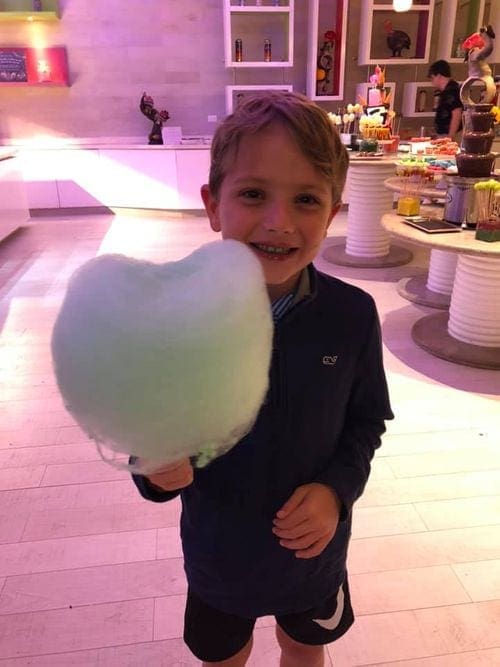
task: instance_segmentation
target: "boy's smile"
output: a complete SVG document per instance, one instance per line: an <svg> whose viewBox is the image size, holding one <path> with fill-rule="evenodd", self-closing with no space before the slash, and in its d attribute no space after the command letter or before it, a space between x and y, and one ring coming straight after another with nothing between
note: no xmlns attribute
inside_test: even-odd
<svg viewBox="0 0 500 667"><path fill-rule="evenodd" d="M236 152L228 160L226 171L217 199L211 196L207 186L202 187L202 197L213 229L221 232L223 237L238 240L249 245L260 259L271 299L275 299L293 290L303 268L314 259L325 236L329 225L339 206L333 207L331 185L302 152L283 125L275 124L256 134L243 137Z"/></svg>

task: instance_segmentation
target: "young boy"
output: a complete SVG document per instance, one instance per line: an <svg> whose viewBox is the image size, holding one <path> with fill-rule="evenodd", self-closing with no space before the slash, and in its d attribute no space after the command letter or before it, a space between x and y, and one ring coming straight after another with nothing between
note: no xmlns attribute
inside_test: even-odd
<svg viewBox="0 0 500 667"><path fill-rule="evenodd" d="M170 465L148 477L133 477L143 497L160 503L182 494L181 534L189 589L186 608L184 638L191 651L207 665L244 666L251 650L253 629L257 616L275 614L282 667L318 667L324 664L324 645L339 638L354 623L345 568L353 502L360 496L370 473L370 461L384 431L384 419L392 419L382 361L378 319L372 298L361 290L318 272L311 264L339 207L349 159L326 113L301 94L275 92L247 100L218 127L213 141L209 185L202 188L202 196L212 229L248 245L262 263L275 323L274 349L270 373L270 390L253 428L234 448L205 468L193 470L188 459Z"/></svg>

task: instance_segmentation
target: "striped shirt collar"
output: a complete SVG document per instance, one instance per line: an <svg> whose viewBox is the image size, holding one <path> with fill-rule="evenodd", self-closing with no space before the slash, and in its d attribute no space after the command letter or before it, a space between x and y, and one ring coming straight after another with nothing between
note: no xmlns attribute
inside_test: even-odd
<svg viewBox="0 0 500 667"><path fill-rule="evenodd" d="M304 268L301 273L296 290L280 297L271 303L273 321L276 322L283 317L283 315L306 296L311 293L310 280L307 268Z"/></svg>

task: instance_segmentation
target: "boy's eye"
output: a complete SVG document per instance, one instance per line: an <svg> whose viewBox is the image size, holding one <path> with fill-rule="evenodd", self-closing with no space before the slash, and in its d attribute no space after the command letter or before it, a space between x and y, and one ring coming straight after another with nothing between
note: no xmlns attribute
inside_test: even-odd
<svg viewBox="0 0 500 667"><path fill-rule="evenodd" d="M320 203L319 199L316 197L312 195L306 194L301 194L303 195L299 195L296 199L297 203L311 205L316 204L314 205L319 205Z"/></svg>
<svg viewBox="0 0 500 667"><path fill-rule="evenodd" d="M262 196L263 196L262 192L258 190L254 189L248 189L241 192L240 191L240 196L247 199L256 199Z"/></svg>
<svg viewBox="0 0 500 667"><path fill-rule="evenodd" d="M258 203L264 199L264 194L261 190L251 189L246 189L239 192L238 195L241 198L246 202L251 203Z"/></svg>

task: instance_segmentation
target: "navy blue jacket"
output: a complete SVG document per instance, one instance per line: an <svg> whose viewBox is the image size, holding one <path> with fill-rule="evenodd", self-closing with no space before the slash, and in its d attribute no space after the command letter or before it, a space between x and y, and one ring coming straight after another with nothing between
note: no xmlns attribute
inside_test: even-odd
<svg viewBox="0 0 500 667"><path fill-rule="evenodd" d="M207 603L223 611L249 617L271 614L279 615L301 611L316 605L334 593L344 577L353 503L362 493L370 472L370 462L385 429L384 420L392 418L383 366L379 324L374 302L368 294L335 278L319 273L310 265L311 292L276 323L269 393L252 430L233 449L204 468L195 470L194 483L181 491L182 506L181 533L188 582L193 591ZM334 536L320 556L310 559L297 559L292 551L281 546L272 531L272 522L276 513L298 486L313 482L325 483L335 489L343 504L341 520ZM139 490L146 499L162 502L178 494L158 492L141 476L133 476Z"/></svg>

